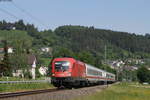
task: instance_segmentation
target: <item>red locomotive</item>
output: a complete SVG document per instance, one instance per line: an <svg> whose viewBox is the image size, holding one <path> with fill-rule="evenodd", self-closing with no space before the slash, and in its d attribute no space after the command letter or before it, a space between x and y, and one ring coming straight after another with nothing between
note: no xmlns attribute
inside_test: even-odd
<svg viewBox="0 0 150 100"><path fill-rule="evenodd" d="M115 82L115 75L111 73L105 71L97 68L88 64L82 62L74 59L75 58L55 58L52 62L52 81L51 79L52 84L56 87L60 87L63 86L67 88L77 87L81 87L97 84L101 84L105 82L106 80L108 83L112 83Z"/></svg>

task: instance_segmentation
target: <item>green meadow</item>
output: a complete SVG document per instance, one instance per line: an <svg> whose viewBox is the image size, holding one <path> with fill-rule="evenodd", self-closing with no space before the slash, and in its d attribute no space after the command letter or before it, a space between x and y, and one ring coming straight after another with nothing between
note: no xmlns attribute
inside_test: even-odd
<svg viewBox="0 0 150 100"><path fill-rule="evenodd" d="M51 84L47 83L24 83L22 84L0 84L0 93L6 92L10 92L23 91L33 90L42 89L46 89L53 88L53 86Z"/></svg>
<svg viewBox="0 0 150 100"><path fill-rule="evenodd" d="M94 94L89 96L80 97L75 99L76 100L150 100L150 85L144 85L132 83L133 84L129 83L121 83L116 85L110 86L106 89L105 90Z"/></svg>

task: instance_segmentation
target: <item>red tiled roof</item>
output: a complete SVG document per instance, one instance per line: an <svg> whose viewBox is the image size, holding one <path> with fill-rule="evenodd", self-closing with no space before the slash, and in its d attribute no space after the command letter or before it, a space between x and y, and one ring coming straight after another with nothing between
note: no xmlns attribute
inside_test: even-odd
<svg viewBox="0 0 150 100"><path fill-rule="evenodd" d="M0 48L0 50L4 50L4 48Z"/></svg>

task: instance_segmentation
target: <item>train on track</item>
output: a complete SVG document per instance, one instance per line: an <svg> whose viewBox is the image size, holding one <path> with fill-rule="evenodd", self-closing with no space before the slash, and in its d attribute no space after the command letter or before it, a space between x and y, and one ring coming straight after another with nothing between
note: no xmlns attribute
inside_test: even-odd
<svg viewBox="0 0 150 100"><path fill-rule="evenodd" d="M77 60L73 58L68 58L63 57L65 58L57 58L53 59L52 64L51 62L52 66L51 68L52 74L51 82L55 87L59 87L58 88L62 86L67 88L78 87L83 87L93 85L104 84L106 81L108 84L116 82L115 81L115 75L111 73L105 71L101 69L99 69L93 66Z"/></svg>

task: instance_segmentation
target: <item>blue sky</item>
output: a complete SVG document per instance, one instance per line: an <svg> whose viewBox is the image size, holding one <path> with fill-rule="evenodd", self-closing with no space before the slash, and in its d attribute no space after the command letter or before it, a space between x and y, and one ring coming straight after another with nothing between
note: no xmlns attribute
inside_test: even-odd
<svg viewBox="0 0 150 100"><path fill-rule="evenodd" d="M16 8L12 3L8 2L0 2L0 8L4 9L8 11L14 15L17 16L18 19L16 19L0 11L0 20L4 19L8 21L14 22L15 21L19 19L22 19L27 23L32 23L36 25L39 29L46 29L51 28L49 29L54 29L59 26L64 25L74 25L93 26L102 29L109 29L117 31L122 31L140 34L150 33L150 4L150 0L13 0L13 2L37 18L40 22L28 16L23 12Z"/></svg>

